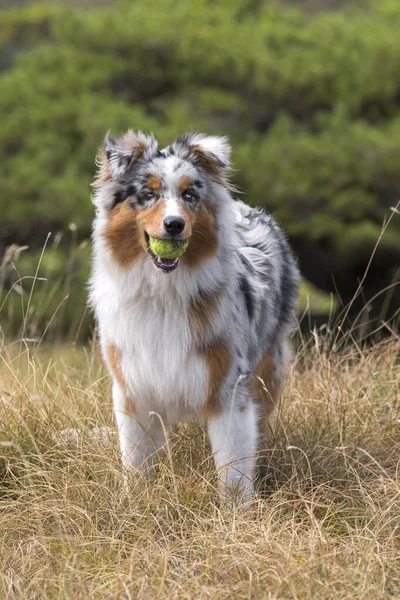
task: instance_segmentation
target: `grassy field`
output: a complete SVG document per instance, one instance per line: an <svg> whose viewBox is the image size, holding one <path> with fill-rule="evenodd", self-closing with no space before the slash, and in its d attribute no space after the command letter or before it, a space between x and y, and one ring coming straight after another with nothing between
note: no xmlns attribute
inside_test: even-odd
<svg viewBox="0 0 400 600"><path fill-rule="evenodd" d="M170 438L167 456L154 483L132 479L129 494L124 490L110 396L110 385L95 345L82 348L63 347L34 349L14 343L2 345L0 373L0 598L52 598L138 598L205 599L240 598L319 599L400 598L400 491L399 487L400 411L400 378L399 343L396 336L365 350L355 344L339 354L331 354L317 334L299 348L285 393L278 428L265 458L268 465L263 494L249 510L219 505L211 459L204 432L194 423L182 424Z"/></svg>

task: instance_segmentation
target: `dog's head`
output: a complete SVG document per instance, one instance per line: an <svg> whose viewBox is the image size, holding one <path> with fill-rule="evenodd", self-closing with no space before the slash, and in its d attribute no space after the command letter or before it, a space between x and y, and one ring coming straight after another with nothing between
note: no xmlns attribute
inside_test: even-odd
<svg viewBox="0 0 400 600"><path fill-rule="evenodd" d="M107 223L103 233L114 258L123 267L131 265L137 258L146 254L158 269L164 272L170 272L176 269L180 260L192 268L217 251L218 241L216 222L218 188L227 186L230 148L226 138L193 133L185 134L163 150L159 150L156 138L129 130L124 136L116 140L107 135L103 147L98 156L98 175L93 185L95 189L94 202L106 217ZM187 240L188 246L181 259L160 259L150 250L149 238Z"/></svg>

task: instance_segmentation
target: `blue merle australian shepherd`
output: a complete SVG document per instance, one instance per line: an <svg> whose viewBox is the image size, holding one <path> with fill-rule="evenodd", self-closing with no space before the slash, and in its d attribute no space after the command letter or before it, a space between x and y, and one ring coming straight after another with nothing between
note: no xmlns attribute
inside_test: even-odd
<svg viewBox="0 0 400 600"><path fill-rule="evenodd" d="M253 495L253 479L259 444L267 434L279 402L290 355L289 337L293 328L299 273L285 236L271 215L232 198L228 181L230 148L227 139L195 133L186 134L161 151L154 137L129 131L117 141L108 136L98 158L99 170L94 184L96 213L93 229L93 261L90 294L98 322L102 352L113 380L113 399L123 461L125 468L152 473L157 457L165 445L164 431L188 415L194 415L206 423L222 495L236 494L246 501ZM188 240L187 250L179 259L158 258L149 248L149 237Z"/></svg>

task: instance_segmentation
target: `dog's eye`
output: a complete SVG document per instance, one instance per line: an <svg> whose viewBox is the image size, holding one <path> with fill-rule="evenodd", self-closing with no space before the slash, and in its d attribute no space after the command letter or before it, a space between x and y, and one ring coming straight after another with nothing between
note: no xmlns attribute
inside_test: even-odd
<svg viewBox="0 0 400 600"><path fill-rule="evenodd" d="M149 200L153 199L155 195L154 191L148 190L144 192L141 195L144 200Z"/></svg>
<svg viewBox="0 0 400 600"><path fill-rule="evenodd" d="M196 194L191 190L189 189L185 191L182 194L183 199L189 201L196 199L197 198Z"/></svg>

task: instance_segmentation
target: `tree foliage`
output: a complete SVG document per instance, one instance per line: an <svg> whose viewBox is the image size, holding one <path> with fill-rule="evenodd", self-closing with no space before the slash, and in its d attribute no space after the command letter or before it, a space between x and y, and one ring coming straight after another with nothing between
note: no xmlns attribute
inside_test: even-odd
<svg viewBox="0 0 400 600"><path fill-rule="evenodd" d="M161 143L168 143L184 130L198 130L229 135L234 148L234 181L249 202L271 209L287 231L299 255L301 268L309 280L326 291L332 290L334 278L345 300L351 296L379 235L382 221L400 196L400 43L400 6L397 0L361 1L341 10L312 14L260 0L194 0L126 0L111 8L70 8L44 4L3 11L0 23L0 110L3 117L0 132L1 238L3 247L14 241L40 248L48 231L66 230L71 221L77 226L80 239L88 237L93 210L89 198L95 153L109 127L117 134L129 126L155 132ZM398 266L400 222L397 217L386 232L377 252L367 295L391 281Z"/></svg>

